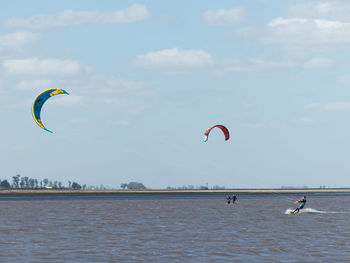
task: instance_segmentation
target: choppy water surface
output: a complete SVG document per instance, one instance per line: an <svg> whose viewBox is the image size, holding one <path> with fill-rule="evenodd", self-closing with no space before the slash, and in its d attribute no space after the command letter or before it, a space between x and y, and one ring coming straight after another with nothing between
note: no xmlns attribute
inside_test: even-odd
<svg viewBox="0 0 350 263"><path fill-rule="evenodd" d="M289 215L285 213L287 209L294 207L292 200L299 199L299 196L274 195L266 196L246 196L240 196L236 205L228 205L225 200L225 196L178 197L168 196L116 198L112 197L78 198L28 198L0 199L0 232L1 262L350 262L350 196L308 196L306 210L298 215Z"/></svg>

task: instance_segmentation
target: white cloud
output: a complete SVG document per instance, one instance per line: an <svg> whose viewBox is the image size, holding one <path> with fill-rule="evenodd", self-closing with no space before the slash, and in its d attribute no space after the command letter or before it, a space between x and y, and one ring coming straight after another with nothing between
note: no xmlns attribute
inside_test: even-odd
<svg viewBox="0 0 350 263"><path fill-rule="evenodd" d="M314 109L321 108L322 105L320 104L322 103L316 102L312 103L311 103L304 106L306 109Z"/></svg>
<svg viewBox="0 0 350 263"><path fill-rule="evenodd" d="M2 65L4 70L7 74L14 75L21 75L42 76L71 77L85 73L89 72L89 68L81 64L77 61L71 60L45 59L39 60L41 59L33 58L31 59L13 59L5 60Z"/></svg>
<svg viewBox="0 0 350 263"><path fill-rule="evenodd" d="M350 5L349 1L339 1L333 0L331 1L303 1L302 3L298 3L293 5L288 8L288 15L296 17L314 18L337 19L350 19Z"/></svg>
<svg viewBox="0 0 350 263"><path fill-rule="evenodd" d="M136 93L142 95L142 91L145 87L145 83L141 81L138 81L122 79L114 77L99 76L95 76L89 80L89 82L93 81L93 85L98 86L100 82L104 84L99 89L100 92L111 93L109 92L118 93L127 93L131 91Z"/></svg>
<svg viewBox="0 0 350 263"><path fill-rule="evenodd" d="M324 105L324 109L327 111L349 111L350 109L350 102L334 102L332 103L326 103L328 104Z"/></svg>
<svg viewBox="0 0 350 263"><path fill-rule="evenodd" d="M7 27L25 28L35 30L44 30L68 26L83 25L95 25L114 24L131 23L146 20L149 16L149 12L145 6L138 4L134 4L128 8L111 12L87 11L80 11L66 10L56 14L50 15L39 15L26 18L11 18L4 21L3 26Z"/></svg>
<svg viewBox="0 0 350 263"><path fill-rule="evenodd" d="M146 93L146 84L141 81L137 81L122 79L112 77L93 75L87 76L78 76L72 79L71 78L63 79L24 79L18 82L15 88L22 90L42 90L50 88L62 88L69 90L79 91L79 93L96 93L97 91L104 96L107 94L119 94L117 95L132 93L135 95L142 96Z"/></svg>
<svg viewBox="0 0 350 263"><path fill-rule="evenodd" d="M180 74L203 73L210 74L214 76L221 76L227 73L234 72L262 72L277 69L285 69L295 67L297 63L289 61L270 61L259 58L256 58L244 60L237 60L228 58L220 59L213 59L211 55L205 51L201 50L180 50L175 48L173 49L167 49L158 51L148 52L147 54L138 56L133 60L133 64L144 69L150 69L159 71L163 73L174 74Z"/></svg>
<svg viewBox="0 0 350 263"><path fill-rule="evenodd" d="M5 85L3 80L1 78L0 80L0 94L4 92L3 90L5 89Z"/></svg>
<svg viewBox="0 0 350 263"><path fill-rule="evenodd" d="M260 122L255 122L257 123L241 123L240 126L241 128L256 129L260 129L265 127L266 126L265 124Z"/></svg>
<svg viewBox="0 0 350 263"><path fill-rule="evenodd" d="M38 91L47 89L52 87L53 83L54 82L50 79L35 79L31 80L22 80L18 83L17 88L21 90L38 90Z"/></svg>
<svg viewBox="0 0 350 263"><path fill-rule="evenodd" d="M273 20L267 25L272 28L285 25L292 25L290 24L301 25L306 24L308 21L308 19L302 18L284 18L280 17Z"/></svg>
<svg viewBox="0 0 350 263"><path fill-rule="evenodd" d="M124 109L124 113L133 114L138 114L146 109L151 97L152 92L144 82L117 78L112 76L101 76L93 75L86 78L73 81L66 81L65 86L69 93L70 89L72 94L76 93L78 95L84 97L84 102L90 105L94 104L98 107L111 106L115 108L120 108Z"/></svg>
<svg viewBox="0 0 350 263"><path fill-rule="evenodd" d="M298 119L294 121L298 124L309 125L314 123L314 120L308 117L301 117Z"/></svg>
<svg viewBox="0 0 350 263"><path fill-rule="evenodd" d="M204 51L200 50L182 50L175 48L171 49L167 49L158 51L150 52L146 53L148 54L138 56L134 61L134 63L136 66L148 69L152 69L169 72L170 73L178 73L185 72L189 69L202 69L212 65L213 61L211 55Z"/></svg>
<svg viewBox="0 0 350 263"><path fill-rule="evenodd" d="M242 107L248 109L257 107L256 106L256 104L251 102L245 102L247 101L241 103L241 105Z"/></svg>
<svg viewBox="0 0 350 263"><path fill-rule="evenodd" d="M304 68L309 69L324 69L332 67L334 64L332 60L328 58L324 57L316 57L309 60L304 63Z"/></svg>
<svg viewBox="0 0 350 263"><path fill-rule="evenodd" d="M80 96L69 94L71 95L65 96L58 96L54 98L56 99L51 102L49 102L53 105L61 106L62 105L78 105L83 104L83 100L84 100L82 96Z"/></svg>
<svg viewBox="0 0 350 263"><path fill-rule="evenodd" d="M91 75L79 76L75 78L57 79L26 79L19 81L19 83L14 87L23 91L30 91L31 95L30 104L32 99L41 91L50 88L62 88L70 94L68 97L64 96L57 96L58 98L54 100L56 104L75 105L95 105L95 107L100 107L111 106L115 108L120 108L124 109L125 113L132 114L137 114L143 111L147 106L152 94L144 82L116 78L112 76L100 76L92 74Z"/></svg>
<svg viewBox="0 0 350 263"><path fill-rule="evenodd" d="M268 42L274 42L288 44L312 45L350 44L350 22L343 22L335 20L299 18L276 18L268 24L267 31L262 38Z"/></svg>
<svg viewBox="0 0 350 263"><path fill-rule="evenodd" d="M168 74L208 74L219 77L232 72L264 72L274 70L280 70L292 68L301 65L292 61L277 61L267 60L260 58L255 58L242 60L227 58L220 58L214 59L208 52L201 50L180 50L176 48L172 49L168 49L149 52L144 55L141 55L135 58L132 62L135 66Z"/></svg>
<svg viewBox="0 0 350 263"><path fill-rule="evenodd" d="M349 111L350 109L350 102L344 101L342 102L337 102L321 103L317 102L308 104L304 106L304 108L309 109L319 109L327 111Z"/></svg>
<svg viewBox="0 0 350 263"><path fill-rule="evenodd" d="M21 46L33 43L37 41L39 37L37 36L39 35L28 31L15 31L17 32L9 33L10 34L0 36L0 48L6 47L17 46Z"/></svg>
<svg viewBox="0 0 350 263"><path fill-rule="evenodd" d="M0 36L0 56L6 57L10 57L12 54L12 56L17 53L22 53L22 49L27 45L35 43L39 38L39 35L28 31L19 31L15 32Z"/></svg>
<svg viewBox="0 0 350 263"><path fill-rule="evenodd" d="M341 74L343 75L339 75L337 79L340 83L348 85L350 84L350 74Z"/></svg>
<svg viewBox="0 0 350 263"><path fill-rule="evenodd" d="M119 119L121 120L109 120L107 121L108 125L113 127L115 126L126 127L130 125L132 123L128 120L124 119Z"/></svg>
<svg viewBox="0 0 350 263"><path fill-rule="evenodd" d="M203 15L203 18L208 25L211 26L230 26L239 24L243 19L244 15L244 12L242 8L234 8L227 10L222 8L214 11L210 10L206 11Z"/></svg>
<svg viewBox="0 0 350 263"><path fill-rule="evenodd" d="M258 58L254 58L256 59L248 59L244 61L240 60L234 60L226 59L226 60L219 63L218 62L216 69L213 71L217 74L222 74L230 72L260 72L279 69L285 69L294 67L296 65L294 62L288 61L269 61L264 59Z"/></svg>

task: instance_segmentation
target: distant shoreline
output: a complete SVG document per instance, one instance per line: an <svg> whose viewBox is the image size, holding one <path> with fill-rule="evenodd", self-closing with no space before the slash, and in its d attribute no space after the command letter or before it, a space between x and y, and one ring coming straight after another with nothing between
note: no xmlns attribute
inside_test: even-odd
<svg viewBox="0 0 350 263"><path fill-rule="evenodd" d="M238 194L294 194L325 193L350 193L350 188L329 188L325 189L313 188L309 188L305 189L233 189L211 190L141 190L85 190L39 189L0 189L0 197L13 196L96 196L139 195L208 195L231 194L233 193Z"/></svg>

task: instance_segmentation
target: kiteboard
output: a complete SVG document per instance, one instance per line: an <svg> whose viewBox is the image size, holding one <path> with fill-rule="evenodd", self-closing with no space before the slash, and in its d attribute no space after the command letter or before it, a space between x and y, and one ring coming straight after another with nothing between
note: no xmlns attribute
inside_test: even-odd
<svg viewBox="0 0 350 263"><path fill-rule="evenodd" d="M322 214L337 213L350 213L350 211L323 211L311 208L304 208L299 210L299 212L297 212L293 213L294 209L290 209L290 208L285 211L285 214L297 214L314 213Z"/></svg>
<svg viewBox="0 0 350 263"><path fill-rule="evenodd" d="M293 212L295 210L293 209L287 209L285 212L285 214L297 214Z"/></svg>

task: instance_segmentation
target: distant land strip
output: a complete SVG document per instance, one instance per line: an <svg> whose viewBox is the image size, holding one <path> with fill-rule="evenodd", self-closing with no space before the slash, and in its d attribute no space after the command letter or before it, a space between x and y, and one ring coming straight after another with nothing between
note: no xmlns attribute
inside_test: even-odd
<svg viewBox="0 0 350 263"><path fill-rule="evenodd" d="M207 195L230 194L298 194L321 193L350 193L350 188L328 188L324 189L318 188L304 188L296 189L231 189L209 190L154 190L156 189L148 190L93 190L49 189L0 189L0 197L3 196L97 196L130 195Z"/></svg>

